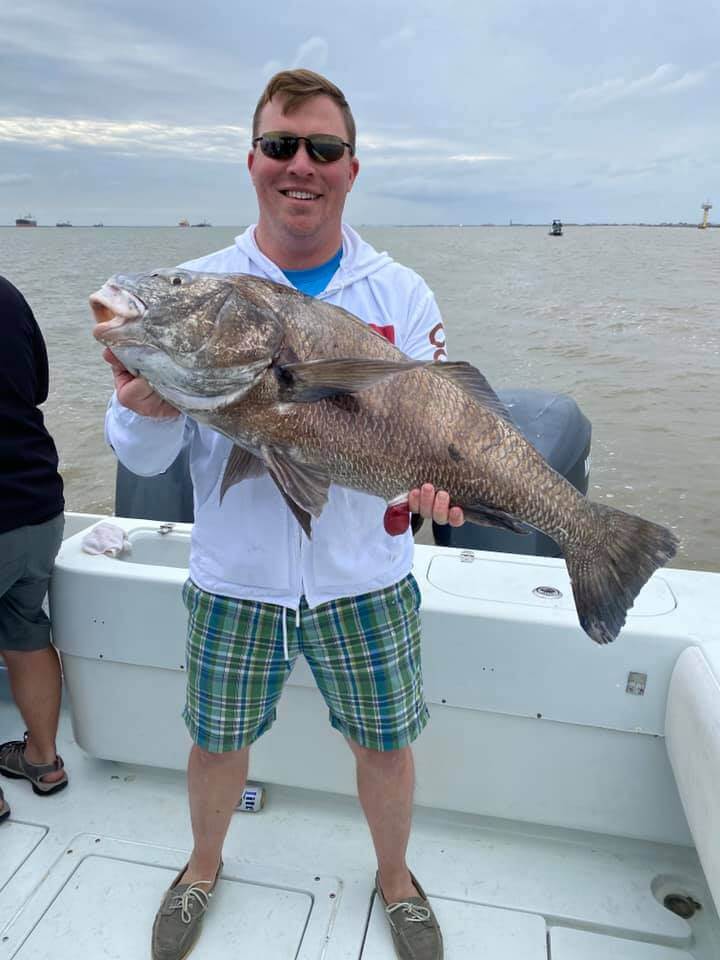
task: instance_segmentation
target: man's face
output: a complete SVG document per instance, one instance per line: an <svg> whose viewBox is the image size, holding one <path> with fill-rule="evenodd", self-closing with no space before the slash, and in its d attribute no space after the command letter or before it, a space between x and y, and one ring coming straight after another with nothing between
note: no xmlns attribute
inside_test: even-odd
<svg viewBox="0 0 720 960"><path fill-rule="evenodd" d="M258 146L248 154L248 167L257 195L259 208L258 239L266 254L272 257L282 257L282 247L286 243L296 250L298 241L311 240L313 248L320 249L339 243L340 224L346 197L353 184L359 169L358 161L345 149L343 156L335 162L321 163L310 158L305 142L301 141L297 151L290 160L280 161L266 157ZM282 112L283 100L277 98L263 107L257 134L280 131L301 136L316 134L333 134L344 140L349 139L340 107L327 96L319 95L305 102L298 110L288 115ZM335 251L330 249L328 257Z"/></svg>

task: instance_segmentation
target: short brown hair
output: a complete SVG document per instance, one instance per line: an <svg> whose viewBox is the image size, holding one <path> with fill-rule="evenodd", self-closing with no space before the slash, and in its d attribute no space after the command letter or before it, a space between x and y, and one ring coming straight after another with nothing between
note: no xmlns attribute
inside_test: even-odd
<svg viewBox="0 0 720 960"><path fill-rule="evenodd" d="M278 72L270 79L257 104L253 117L253 126L252 135L253 139L259 135L259 122L260 114L264 106L277 96L284 98L283 113L290 114L300 108L304 102L313 97L323 95L330 97L340 108L346 125L348 140L352 145L352 152L355 153L356 143L356 128L354 119L348 103L342 91L333 83L321 75L306 69L297 69Z"/></svg>

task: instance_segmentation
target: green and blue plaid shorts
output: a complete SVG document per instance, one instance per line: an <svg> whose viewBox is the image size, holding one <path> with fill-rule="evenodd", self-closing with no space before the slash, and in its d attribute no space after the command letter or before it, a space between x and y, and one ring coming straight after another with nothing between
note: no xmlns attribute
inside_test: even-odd
<svg viewBox="0 0 720 960"><path fill-rule="evenodd" d="M251 744L272 726L282 689L300 652L305 656L329 709L330 721L335 729L362 746L379 751L398 749L416 740L430 716L423 697L420 651L419 587L411 574L394 586L355 597L343 598L310 609L302 597L296 622L296 612L274 604L229 598L207 593L188 580L182 594L189 613L187 648L187 699L183 717L194 743L211 752L230 752ZM285 660L283 631L285 627L289 659Z"/></svg>

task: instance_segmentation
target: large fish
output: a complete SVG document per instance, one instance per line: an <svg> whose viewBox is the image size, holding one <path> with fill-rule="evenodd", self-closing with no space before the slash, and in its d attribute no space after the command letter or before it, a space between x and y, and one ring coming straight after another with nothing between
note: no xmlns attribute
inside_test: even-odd
<svg viewBox="0 0 720 960"><path fill-rule="evenodd" d="M127 368L141 375L171 404L228 437L234 445L221 486L221 498L231 484L267 471L308 536L328 497L329 484L335 483L397 502L425 481L449 492L452 504L461 506L468 521L521 532L520 520L555 539L567 563L580 624L594 641L605 644L616 637L637 594L654 571L674 556L678 540L666 528L585 498L544 460L511 422L510 416L481 373L468 363L415 362L349 312L267 280L245 275L223 275L164 270L140 275L112 277L90 300L96 320L95 337L109 347Z"/></svg>

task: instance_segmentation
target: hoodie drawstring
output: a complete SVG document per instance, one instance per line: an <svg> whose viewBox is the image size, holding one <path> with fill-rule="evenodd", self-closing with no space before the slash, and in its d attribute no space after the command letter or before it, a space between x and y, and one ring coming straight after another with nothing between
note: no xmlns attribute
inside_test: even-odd
<svg viewBox="0 0 720 960"><path fill-rule="evenodd" d="M289 662L289 656L287 634L287 614L288 608L284 607L283 609L282 622L283 646L284 661Z"/></svg>
<svg viewBox="0 0 720 960"><path fill-rule="evenodd" d="M283 652L285 662L290 662L290 658L288 645L287 628L287 612L292 608L283 607L282 623L283 645ZM300 627L300 609L298 605L295 611L295 624L296 634Z"/></svg>

